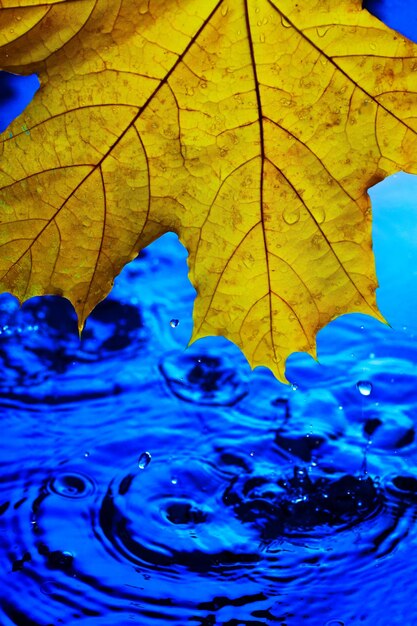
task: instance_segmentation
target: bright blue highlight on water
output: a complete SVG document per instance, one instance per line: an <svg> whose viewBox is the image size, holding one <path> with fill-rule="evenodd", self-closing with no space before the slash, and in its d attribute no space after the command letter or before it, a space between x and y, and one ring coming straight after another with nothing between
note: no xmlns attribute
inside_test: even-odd
<svg viewBox="0 0 417 626"><path fill-rule="evenodd" d="M287 375L293 386L282 386L265 367L252 372L239 350L223 338L206 338L186 349L192 326L191 315L195 292L187 278L186 253L173 233L166 235L143 252L117 279L111 294L89 317L80 343L74 312L66 300L52 297L34 298L20 307L11 295L0 295L0 405L2 425L0 500L0 626L129 626L186 626L405 626L417 624L415 565L417 498L416 408L417 404L416 278L417 256L417 177L399 174L372 189L374 244L379 278L378 303L392 328L361 315L343 316L321 331L318 340L319 364L301 353L289 357ZM386 1L373 7L384 12L400 3ZM406 24L412 24L411 8L402 3ZM26 78L29 92L35 84Z"/></svg>

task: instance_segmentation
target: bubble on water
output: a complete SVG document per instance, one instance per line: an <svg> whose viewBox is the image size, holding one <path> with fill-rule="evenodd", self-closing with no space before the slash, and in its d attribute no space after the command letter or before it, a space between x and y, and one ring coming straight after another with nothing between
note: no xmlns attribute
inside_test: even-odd
<svg viewBox="0 0 417 626"><path fill-rule="evenodd" d="M41 544L40 549L40 554L46 558L49 569L55 569L65 571L67 572L72 570L73 566L74 559L74 555L72 552L64 550L55 550L51 551L47 546Z"/></svg>
<svg viewBox="0 0 417 626"><path fill-rule="evenodd" d="M174 485L176 485L178 482L178 480L176 476L173 476L171 479L171 483Z"/></svg>
<svg viewBox="0 0 417 626"><path fill-rule="evenodd" d="M170 325L172 328L176 328L179 324L179 320L177 319L171 319L170 321Z"/></svg>
<svg viewBox="0 0 417 626"><path fill-rule="evenodd" d="M365 396L369 396L371 394L372 390L372 384L368 381L358 381L356 385L356 387L361 395Z"/></svg>
<svg viewBox="0 0 417 626"><path fill-rule="evenodd" d="M95 486L92 480L86 476L79 473L64 473L50 479L47 485L47 489L51 493L61 496L74 499L87 497L95 491Z"/></svg>
<svg viewBox="0 0 417 626"><path fill-rule="evenodd" d="M68 558L74 558L74 556L72 552L64 550L62 553L63 557Z"/></svg>
<svg viewBox="0 0 417 626"><path fill-rule="evenodd" d="M138 465L139 469L143 470L148 466L151 461L151 456L150 452L146 451L140 455L138 462Z"/></svg>

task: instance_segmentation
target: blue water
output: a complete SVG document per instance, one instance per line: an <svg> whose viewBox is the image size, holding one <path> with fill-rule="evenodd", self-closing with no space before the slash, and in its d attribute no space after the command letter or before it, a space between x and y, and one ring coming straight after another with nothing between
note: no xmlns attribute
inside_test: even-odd
<svg viewBox="0 0 417 626"><path fill-rule="evenodd" d="M417 622L415 556L417 545L417 466L416 419L417 397L417 271L417 177L400 174L373 188L375 250L380 284L378 302L391 327L359 315L344 316L319 333L319 363L300 353L289 358L287 376L293 385L283 386L263 367L252 372L238 349L222 338L206 338L185 349L191 332L191 313L195 292L187 280L186 253L172 233L154 243L120 274L109 297L94 310L79 342L74 312L66 300L52 297L34 298L20 307L11 295L0 295L0 407L2 423L0 498L0 626L127 626L135 623L141 626L276 626L414 626ZM387 19L386 11L401 2L371 3ZM409 7L402 3L405 16L398 28L413 24Z"/></svg>

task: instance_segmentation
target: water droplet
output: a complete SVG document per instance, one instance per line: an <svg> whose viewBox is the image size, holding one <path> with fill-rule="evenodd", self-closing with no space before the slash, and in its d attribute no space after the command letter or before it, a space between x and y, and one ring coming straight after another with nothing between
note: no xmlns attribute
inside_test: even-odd
<svg viewBox="0 0 417 626"><path fill-rule="evenodd" d="M171 483L174 485L176 485L178 482L177 476L176 478L174 475L171 479Z"/></svg>
<svg viewBox="0 0 417 626"><path fill-rule="evenodd" d="M283 220L289 225L293 225L299 222L300 218L300 211L298 207L293 208L295 207L290 206L290 207L285 208L282 214Z"/></svg>
<svg viewBox="0 0 417 626"><path fill-rule="evenodd" d="M316 29L318 36L322 38L323 37L325 36L329 29L329 27L327 26L320 26L316 28Z"/></svg>
<svg viewBox="0 0 417 626"><path fill-rule="evenodd" d="M372 390L372 384L368 381L361 381L357 382L356 386L361 395L365 396L369 396L371 394Z"/></svg>
<svg viewBox="0 0 417 626"><path fill-rule="evenodd" d="M226 16L228 12L228 7L226 4L224 7L223 5L222 12L221 10L223 16Z"/></svg>
<svg viewBox="0 0 417 626"><path fill-rule="evenodd" d="M139 469L143 470L148 466L151 461L151 455L147 450L140 455L138 462L138 465Z"/></svg>
<svg viewBox="0 0 417 626"><path fill-rule="evenodd" d="M281 23L284 28L291 28L291 23L285 18L281 14Z"/></svg>
<svg viewBox="0 0 417 626"><path fill-rule="evenodd" d="M170 321L170 325L172 328L176 328L179 324L179 320L177 319L171 319Z"/></svg>
<svg viewBox="0 0 417 626"><path fill-rule="evenodd" d="M266 42L265 41L265 35L262 33L259 38L259 41L262 43Z"/></svg>
<svg viewBox="0 0 417 626"><path fill-rule="evenodd" d="M90 454L87 450L84 454L84 457L87 458L91 455Z"/></svg>
<svg viewBox="0 0 417 626"><path fill-rule="evenodd" d="M298 389L298 385L294 383L292 385L291 383L291 388L294 392L295 391Z"/></svg>
<svg viewBox="0 0 417 626"><path fill-rule="evenodd" d="M62 553L61 553L63 557L69 558L73 559L74 557L73 553L69 551L62 551Z"/></svg>

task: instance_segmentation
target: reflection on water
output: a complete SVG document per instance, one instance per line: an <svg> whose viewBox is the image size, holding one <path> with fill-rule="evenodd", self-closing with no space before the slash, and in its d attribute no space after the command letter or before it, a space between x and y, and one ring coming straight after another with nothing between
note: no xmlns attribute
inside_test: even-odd
<svg viewBox="0 0 417 626"><path fill-rule="evenodd" d="M282 386L264 367L252 372L235 346L222 339L205 339L184 350L191 328L190 316L194 293L186 278L185 252L172 234L155 243L121 274L112 293L94 312L79 343L74 315L68 302L54 297L32 299L20 308L10 295L1 296L0 343L3 440L0 490L1 626L45 626L77 623L96 626L188 624L323 626L328 624L396 626L417 621L417 613L408 600L417 590L412 554L416 548L417 488L415 426L417 399L417 345L412 334L393 330L363 316L345 316L320 334L319 348L320 365L302 354L291 357L287 373L294 386ZM176 276L176 292L166 288ZM386 612L387 597L395 612ZM398 577L408 585L394 584Z"/></svg>

